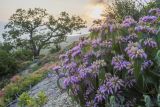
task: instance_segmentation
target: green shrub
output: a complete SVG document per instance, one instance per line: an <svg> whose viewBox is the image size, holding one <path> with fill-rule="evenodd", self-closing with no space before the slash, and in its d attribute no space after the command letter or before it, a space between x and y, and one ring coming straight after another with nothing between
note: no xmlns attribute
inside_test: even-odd
<svg viewBox="0 0 160 107"><path fill-rule="evenodd" d="M32 98L27 92L25 92L20 95L18 99L18 105L21 107L42 107L47 101L47 97L43 91L40 91L37 96L36 98Z"/></svg>
<svg viewBox="0 0 160 107"><path fill-rule="evenodd" d="M83 107L87 106L88 107L139 107L137 106L146 107L158 107L159 105L160 99L158 87L160 87L160 23L160 8L150 10L149 15L141 17L138 22L134 20L131 16L126 16L124 20L120 23L115 20L111 20L107 18L102 25L94 26L90 29L90 38L86 39L82 38L76 46L69 50L64 54L60 55L61 63L53 68L54 71L64 73L64 76L60 73L59 77L63 79L64 87L73 100Z"/></svg>
<svg viewBox="0 0 160 107"><path fill-rule="evenodd" d="M47 101L47 97L44 91L40 91L37 96L36 103L40 106L44 105Z"/></svg>
<svg viewBox="0 0 160 107"><path fill-rule="evenodd" d="M9 84L5 87L4 88L4 94L5 92L4 97L3 99L5 104L6 105L11 102L11 101L16 99L18 96L19 95L26 91L28 91L30 88L31 87L35 85L39 82L44 78L44 74L47 74L43 72L39 72L41 73L34 73L22 78L21 76L20 80L13 82ZM0 104L2 102L1 100Z"/></svg>
<svg viewBox="0 0 160 107"><path fill-rule="evenodd" d="M17 50L13 52L12 53L16 60L21 61L25 61L32 60L33 55L31 51L30 50L20 49L22 50Z"/></svg>
<svg viewBox="0 0 160 107"><path fill-rule="evenodd" d="M31 105L34 107L35 103L33 98L31 98L27 92L25 92L21 94L18 99L18 105L21 107L23 107Z"/></svg>
<svg viewBox="0 0 160 107"><path fill-rule="evenodd" d="M18 64L16 63L16 59L12 56L13 55L5 51L0 49L0 73L1 77L9 75L12 75L16 73L18 69Z"/></svg>

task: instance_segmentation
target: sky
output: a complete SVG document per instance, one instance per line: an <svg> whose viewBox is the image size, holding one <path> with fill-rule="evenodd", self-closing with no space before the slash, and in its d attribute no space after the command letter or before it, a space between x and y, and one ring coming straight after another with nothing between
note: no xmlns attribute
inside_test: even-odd
<svg viewBox="0 0 160 107"><path fill-rule="evenodd" d="M49 13L55 16L58 16L60 12L65 11L72 15L78 15L83 18L83 19L87 21L87 25L89 26L94 19L98 19L100 16L100 14L104 8L102 5L105 3L109 2L109 0L0 0L0 35L2 34L4 26L8 21L9 17L17 10L15 9L21 8L25 9L32 8L43 8L47 9L48 13Z"/></svg>
<svg viewBox="0 0 160 107"><path fill-rule="evenodd" d="M100 18L100 14L102 13L105 8L105 4L110 3L114 0L0 0L0 36L4 30L3 29L5 24L7 24L9 17L19 8L27 9L30 8L43 8L47 9L48 13L49 13L55 16L58 16L60 12L65 11L72 15L78 15L87 21L87 25L89 26L91 25L93 20Z"/></svg>

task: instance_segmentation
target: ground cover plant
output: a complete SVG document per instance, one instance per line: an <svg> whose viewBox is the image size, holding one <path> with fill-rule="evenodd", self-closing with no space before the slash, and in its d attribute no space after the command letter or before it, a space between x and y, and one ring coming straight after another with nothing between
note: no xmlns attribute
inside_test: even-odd
<svg viewBox="0 0 160 107"><path fill-rule="evenodd" d="M90 30L91 32L89 38L81 38L79 42L73 48L69 50L64 54L60 55L61 63L52 69L59 74L60 78L64 77L64 86L68 93L73 99L75 101L83 107L120 107L122 106L127 107L144 106L149 107L156 106L160 106L160 87L159 83L160 75L160 19L160 9L156 8L149 11L147 16L144 16L139 19L139 21L135 21L131 16L127 16L121 24L112 19L108 17L105 21L100 21L103 23L93 26ZM64 74L60 73L63 72Z"/></svg>
<svg viewBox="0 0 160 107"><path fill-rule="evenodd" d="M32 87L41 81L48 76L48 72L49 74L51 67L49 67L54 65L52 64L47 64L45 65L36 71L25 76L16 75L11 78L10 83L5 86L1 91L0 89L0 107L5 107L12 103L15 99L18 99L21 94L22 94L29 91ZM41 102L41 99L38 99L39 103L44 103L43 102L43 101ZM43 94L42 92L42 96L43 98ZM23 95L22 95L22 99L23 99ZM40 104L42 105L44 104Z"/></svg>

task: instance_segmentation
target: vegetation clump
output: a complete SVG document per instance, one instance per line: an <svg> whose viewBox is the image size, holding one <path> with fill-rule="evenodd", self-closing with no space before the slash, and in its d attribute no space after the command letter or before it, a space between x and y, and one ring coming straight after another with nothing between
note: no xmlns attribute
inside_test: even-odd
<svg viewBox="0 0 160 107"><path fill-rule="evenodd" d="M142 16L137 22L130 16L126 16L123 22L119 23L114 20L109 18L99 24L94 26L90 29L91 33L89 39L81 38L79 42L76 46L69 50L64 54L60 55L61 63L60 65L53 68L53 70L57 72L64 71L64 76L60 75L59 74L60 78L65 77L64 81L63 81L65 88L70 96L78 103L83 107L103 107L110 106L108 107L124 106L128 107L135 106L144 106L148 107L160 105L159 102L159 92L160 82L159 84L160 74L159 70L160 66L160 33L159 29L160 15L160 8L155 9L151 9L148 16Z"/></svg>

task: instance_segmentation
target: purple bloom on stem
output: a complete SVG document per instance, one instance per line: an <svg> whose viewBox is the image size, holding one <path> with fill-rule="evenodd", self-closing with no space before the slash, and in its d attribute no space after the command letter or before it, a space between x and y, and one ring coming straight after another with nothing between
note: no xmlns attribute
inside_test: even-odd
<svg viewBox="0 0 160 107"><path fill-rule="evenodd" d="M144 70L152 66L153 64L154 63L150 60L146 60L148 61L144 61L144 63L142 63L142 67L141 70Z"/></svg>
<svg viewBox="0 0 160 107"><path fill-rule="evenodd" d="M151 9L150 8L149 13L153 13L158 16L160 16L160 9L158 8L153 8L155 9Z"/></svg>
<svg viewBox="0 0 160 107"><path fill-rule="evenodd" d="M68 65L64 66L64 68L70 70L68 71L75 70L77 66L77 63L73 62L69 63Z"/></svg>
<svg viewBox="0 0 160 107"><path fill-rule="evenodd" d="M99 39L94 40L92 42L92 46L95 48L101 44L99 43L103 42Z"/></svg>
<svg viewBox="0 0 160 107"><path fill-rule="evenodd" d="M111 84L107 82L107 83L104 84L99 87L99 92L100 92L105 95L108 95L113 94L112 85L113 84Z"/></svg>
<svg viewBox="0 0 160 107"><path fill-rule="evenodd" d="M52 70L57 72L62 68L60 66L56 66L52 68Z"/></svg>
<svg viewBox="0 0 160 107"><path fill-rule="evenodd" d="M68 77L64 79L63 84L64 82L64 86L66 89L69 85L70 87L71 81L70 83L70 78Z"/></svg>
<svg viewBox="0 0 160 107"><path fill-rule="evenodd" d="M127 28L132 26L136 25L137 22L130 16L127 16L123 22L122 21L122 26Z"/></svg>
<svg viewBox="0 0 160 107"><path fill-rule="evenodd" d="M115 76L111 78L108 82L110 85L111 83L111 86L114 91L115 92L116 92L121 89L122 86L125 86L122 84L124 84L122 80Z"/></svg>
<svg viewBox="0 0 160 107"><path fill-rule="evenodd" d="M122 71L123 69L127 69L125 68L129 65L127 64L131 64L127 61L125 61L123 56L122 55L118 55L112 58L112 65L115 67L113 68L119 71Z"/></svg>
<svg viewBox="0 0 160 107"><path fill-rule="evenodd" d="M135 26L135 31L138 32L143 32L148 33L148 32L152 34L157 34L158 30L157 30L154 28L152 28L148 26L137 26L136 28Z"/></svg>
<svg viewBox="0 0 160 107"><path fill-rule="evenodd" d="M136 79L132 78L129 78L125 79L125 85L126 89L127 87L131 88L135 85L136 81Z"/></svg>
<svg viewBox="0 0 160 107"><path fill-rule="evenodd" d="M73 51L72 56L73 58L78 55L82 53L80 52L82 51L78 50L74 52Z"/></svg>
<svg viewBox="0 0 160 107"><path fill-rule="evenodd" d="M80 78L76 76L71 76L70 78L70 82L73 84L75 84L79 82L80 80Z"/></svg>
<svg viewBox="0 0 160 107"><path fill-rule="evenodd" d="M74 49L73 47L71 51L73 52L81 49L79 46L75 46Z"/></svg>
<svg viewBox="0 0 160 107"><path fill-rule="evenodd" d="M106 99L105 95L100 93L96 94L96 95L94 99L95 104L96 103L100 103Z"/></svg>
<svg viewBox="0 0 160 107"><path fill-rule="evenodd" d="M68 58L68 55L64 54L63 54L59 56L59 59L63 59Z"/></svg>
<svg viewBox="0 0 160 107"><path fill-rule="evenodd" d="M132 59L141 58L146 59L147 57L147 55L141 47L140 44L136 43L130 42L125 50L130 58Z"/></svg>
<svg viewBox="0 0 160 107"><path fill-rule="evenodd" d="M145 16L141 18L140 17L140 22L149 22L154 23L158 18L155 16Z"/></svg>
<svg viewBox="0 0 160 107"><path fill-rule="evenodd" d="M149 38L144 41L144 45L149 47L153 48L157 47L157 43L151 38Z"/></svg>

